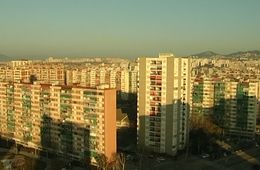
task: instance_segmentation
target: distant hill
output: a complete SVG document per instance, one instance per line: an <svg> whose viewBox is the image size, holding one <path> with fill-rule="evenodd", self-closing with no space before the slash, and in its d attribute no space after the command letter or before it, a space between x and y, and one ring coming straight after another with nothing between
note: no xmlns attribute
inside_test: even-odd
<svg viewBox="0 0 260 170"><path fill-rule="evenodd" d="M0 61L8 61L12 60L12 58L3 54L0 54Z"/></svg>
<svg viewBox="0 0 260 170"><path fill-rule="evenodd" d="M13 57L12 55L12 57L2 54L0 54L0 62L10 61L15 60L25 60L23 59L28 60L44 60L48 57L39 57L41 56L33 57L26 57L28 56L24 57Z"/></svg>
<svg viewBox="0 0 260 170"><path fill-rule="evenodd" d="M258 50L254 50L250 51L243 51L232 53L225 56L229 57L260 57L260 51Z"/></svg>
<svg viewBox="0 0 260 170"><path fill-rule="evenodd" d="M206 51L196 54L191 55L191 56L204 57L208 57L217 56L221 54L218 54L212 51Z"/></svg>
<svg viewBox="0 0 260 170"><path fill-rule="evenodd" d="M258 50L254 50L250 51L241 51L232 53L225 55L219 54L211 51L207 51L200 53L191 55L191 56L202 57L200 58L207 57L207 58L214 57L225 57L229 58L230 57L235 58L239 58L243 57L248 58L256 58L260 57L260 51Z"/></svg>

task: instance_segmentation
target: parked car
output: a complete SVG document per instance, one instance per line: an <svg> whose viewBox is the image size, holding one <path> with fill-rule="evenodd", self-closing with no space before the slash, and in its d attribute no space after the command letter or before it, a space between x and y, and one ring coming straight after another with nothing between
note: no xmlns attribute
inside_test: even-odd
<svg viewBox="0 0 260 170"><path fill-rule="evenodd" d="M203 154L200 156L204 159L209 158L211 156L208 154Z"/></svg>
<svg viewBox="0 0 260 170"><path fill-rule="evenodd" d="M165 158L161 157L157 157L156 159L158 162L165 161Z"/></svg>

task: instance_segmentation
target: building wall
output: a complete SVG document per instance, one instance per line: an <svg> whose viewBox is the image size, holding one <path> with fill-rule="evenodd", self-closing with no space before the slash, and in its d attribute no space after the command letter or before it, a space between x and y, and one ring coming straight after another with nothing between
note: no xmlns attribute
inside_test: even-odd
<svg viewBox="0 0 260 170"><path fill-rule="evenodd" d="M104 143L105 147L105 155L109 158L107 159L112 159L115 153L116 149L116 126L116 104L115 106L116 100L116 90L114 89L112 90L107 90L103 93L105 93L104 101L105 99L105 103L104 110L105 108L104 120L105 124L104 127L105 133L104 137L105 139Z"/></svg>
<svg viewBox="0 0 260 170"><path fill-rule="evenodd" d="M145 135L144 135L147 129L146 128L145 129L146 125L145 123L147 118L145 112L146 112L145 108L146 98L146 58L139 58L138 67L139 65L138 72L138 87L137 108L137 118L138 116L137 123L137 137L138 145L142 147L144 147L146 146L145 141Z"/></svg>
<svg viewBox="0 0 260 170"><path fill-rule="evenodd" d="M186 143L188 117L189 113L190 91L190 63L189 59L180 58L176 58L171 54L160 54L159 58L139 58L138 93L138 144L142 147L146 147L151 150L157 152L166 153L171 155L175 155L178 149L183 149Z"/></svg>
<svg viewBox="0 0 260 170"><path fill-rule="evenodd" d="M198 79L193 82L192 103L192 117L193 121L201 122L206 121L208 117L212 117L217 120L217 124L225 129L225 134L230 135L244 137L253 137L255 132L256 120L256 116L258 112L258 103L259 93L258 91L259 87L257 82L251 80L247 81L213 78L207 78L206 80Z"/></svg>
<svg viewBox="0 0 260 170"><path fill-rule="evenodd" d="M1 83L0 84L0 135L13 140L20 144L38 149L43 149L55 152L74 159L84 159L88 157L92 163L96 163L95 158L100 154L104 154L111 160L112 156L116 151L116 89L93 89L75 86L56 86L44 84Z"/></svg>

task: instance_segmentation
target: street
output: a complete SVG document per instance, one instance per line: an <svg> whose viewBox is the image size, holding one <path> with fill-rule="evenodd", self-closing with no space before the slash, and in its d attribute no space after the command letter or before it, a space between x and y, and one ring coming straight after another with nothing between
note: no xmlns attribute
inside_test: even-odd
<svg viewBox="0 0 260 170"><path fill-rule="evenodd" d="M135 163L131 161L128 161L126 167L127 170L139 169L146 170L180 170L178 169L185 170L192 170L190 169L199 170L208 170L206 169L215 170L256 170L260 169L260 148L255 147L247 150L242 150L238 152L236 152L228 156L223 156L222 158L214 160L204 159L199 156L190 155L186 160L184 155L183 155L178 158L178 160L174 160L169 158L166 158L166 160L158 162L156 159L150 159L146 157L143 158L142 163Z"/></svg>

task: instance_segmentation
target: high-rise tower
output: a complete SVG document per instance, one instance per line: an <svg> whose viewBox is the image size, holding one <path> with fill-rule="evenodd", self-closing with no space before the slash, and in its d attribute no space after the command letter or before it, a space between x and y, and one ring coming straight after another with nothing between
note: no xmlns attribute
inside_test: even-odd
<svg viewBox="0 0 260 170"><path fill-rule="evenodd" d="M177 58L172 54L160 54L158 58L139 58L138 92L138 145L146 148L155 152L166 153L171 155L175 155L178 149L183 149L186 143L187 127L189 113L190 87L190 59L186 58Z"/></svg>

